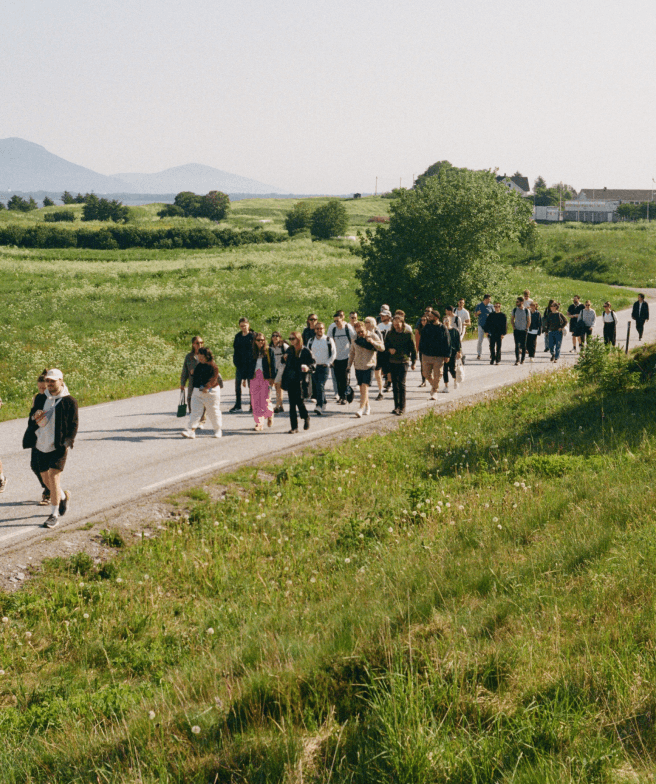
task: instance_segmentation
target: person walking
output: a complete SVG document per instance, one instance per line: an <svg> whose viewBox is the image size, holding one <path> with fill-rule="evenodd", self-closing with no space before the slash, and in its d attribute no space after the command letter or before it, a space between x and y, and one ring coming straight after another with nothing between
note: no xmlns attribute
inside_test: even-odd
<svg viewBox="0 0 656 784"><path fill-rule="evenodd" d="M241 317L239 321L240 332L235 337L233 343L233 363L236 369L235 376L235 405L230 409L230 413L238 412L242 410L241 401L241 387L247 385L247 375L251 360L253 348L254 333L246 317ZM250 409L252 412L252 403Z"/></svg>
<svg viewBox="0 0 656 784"><path fill-rule="evenodd" d="M377 357L375 376L378 385L379 393L376 399L379 401L384 399L384 393L388 391L391 387L391 378L389 370L389 357L386 350L378 352ZM377 322L377 329L381 339L384 343L385 337L392 327L392 315L391 311L387 305L382 305Z"/></svg>
<svg viewBox="0 0 656 784"><path fill-rule="evenodd" d="M515 354L516 358L515 365L524 364L527 348L527 338L531 317L528 309L524 307L524 298L520 296L516 301L516 305L511 314L511 324L515 346Z"/></svg>
<svg viewBox="0 0 656 784"><path fill-rule="evenodd" d="M196 437L196 431L199 427L202 417L206 414L213 428L213 437L219 439L222 435L222 417L220 407L220 392L223 382L220 376L219 369L215 362L211 350L202 346L198 351L198 362L193 374L193 383L191 399L191 410L188 427L180 433L185 438L192 439Z"/></svg>
<svg viewBox="0 0 656 784"><path fill-rule="evenodd" d="M431 308L428 321L421 333L419 348L422 356L422 374L431 384L430 400L436 400L443 366L445 362L449 361L451 354L451 342L449 332L440 321L440 315L436 308Z"/></svg>
<svg viewBox="0 0 656 784"><path fill-rule="evenodd" d="M639 340L642 340L645 322L649 320L649 306L645 299L645 295L642 293L638 293L638 300L633 304L632 313L632 319L635 320Z"/></svg>
<svg viewBox="0 0 656 784"><path fill-rule="evenodd" d="M477 359L481 361L482 355L483 342L486 335L485 325L488 315L492 313L494 309L491 303L491 295L485 294L482 300L475 308L474 313L477 319L478 336L477 349Z"/></svg>
<svg viewBox="0 0 656 784"><path fill-rule="evenodd" d="M325 323L317 322L315 329L315 336L310 339L307 345L315 361L314 384L316 403L315 414L321 417L326 411L327 405L325 387L330 369L336 357L336 348L333 339L325 335Z"/></svg>
<svg viewBox="0 0 656 784"><path fill-rule="evenodd" d="M198 351L204 344L203 339L199 336L193 336L191 342L191 351L184 357L180 383L180 390L184 391L188 381L188 390L186 395L188 412L191 413L191 400L193 389L193 373L198 363L197 355ZM206 415L204 411L201 420L198 426L199 429L203 429L206 419Z"/></svg>
<svg viewBox="0 0 656 784"><path fill-rule="evenodd" d="M579 333L582 347L587 342L592 335L592 331L596 321L596 312L592 309L590 300L586 300L584 308L579 314L579 320L580 324L579 329Z"/></svg>
<svg viewBox="0 0 656 784"><path fill-rule="evenodd" d="M23 448L37 448L37 465L44 483L50 491L50 514L44 524L48 528L55 528L59 523L59 518L66 514L70 503L71 493L61 488L61 475L65 466L69 449L73 448L78 429L79 422L77 401L71 396L64 381L63 373L54 367L45 374L46 392L36 396L29 416L27 428L23 440Z"/></svg>
<svg viewBox="0 0 656 784"><path fill-rule="evenodd" d="M581 344L581 337L579 333L580 326L579 317L580 313L584 309L584 305L580 301L580 295L574 295L572 304L569 305L567 312L570 318L569 328L572 338L572 349L570 349L570 353L576 353L577 349L577 340L579 348Z"/></svg>
<svg viewBox="0 0 656 784"><path fill-rule="evenodd" d="M554 301L553 299L550 299L546 308L542 316L542 326L544 337L544 352L549 352L549 344L547 324L547 318L551 312L551 307Z"/></svg>
<svg viewBox="0 0 656 784"><path fill-rule="evenodd" d="M458 326L460 335L461 349L461 356L460 358L463 365L465 364L466 356L464 353L464 341L467 329L471 324L471 317L469 312L465 307L465 298L460 298L457 303L457 307L455 311L455 316L459 319L459 323L451 326Z"/></svg>
<svg viewBox="0 0 656 784"><path fill-rule="evenodd" d="M384 343L389 356L389 366L392 383L394 402L393 414L400 416L405 412L406 404L406 377L409 364L412 363L412 370L416 367L417 353L414 338L411 332L407 331L404 318L400 315L395 315L392 322L392 329L387 332Z"/></svg>
<svg viewBox="0 0 656 784"><path fill-rule="evenodd" d="M352 343L349 354L348 368L355 367L356 382L360 391L360 407L354 416L358 418L370 414L369 390L376 365L376 356L378 352L384 350L384 344L375 326L375 319L371 318L371 321L357 322L355 326L356 338Z"/></svg>
<svg viewBox="0 0 656 784"><path fill-rule="evenodd" d="M421 388L426 387L426 379L423 374L422 363L422 357L419 349L420 343L421 332L423 328L428 322L428 316L425 312L420 318L415 325L414 333L415 345L418 356L421 376L421 382L419 386Z"/></svg>
<svg viewBox="0 0 656 784"><path fill-rule="evenodd" d="M457 360L461 355L462 342L461 341L461 332L453 323L453 318L450 316L445 316L443 323L449 333L451 344L451 352L449 360L443 365L443 376L444 386L442 392L449 393L449 374L451 374L454 384L454 389L458 389L458 384L456 376L456 366Z"/></svg>
<svg viewBox="0 0 656 784"><path fill-rule="evenodd" d="M289 347L283 356L284 369L281 381L283 390L288 393L290 421L291 429L287 432L291 434L298 433L298 415L304 422L304 430L308 430L310 426L310 419L304 401L302 382L305 376L314 369L314 359L310 351L303 345L302 336L298 330L290 333L288 340Z"/></svg>
<svg viewBox="0 0 656 784"><path fill-rule="evenodd" d="M604 344L616 345L616 337L617 317L609 301L606 301L603 306L603 313L602 317L603 325L603 334Z"/></svg>
<svg viewBox="0 0 656 784"><path fill-rule="evenodd" d="M42 496L39 502L39 506L50 506L50 490L43 480L39 467L36 446L31 449L30 467L40 484L42 489ZM45 395L47 387L45 379L49 369L45 368L37 379L37 394ZM36 399L36 394L32 401L32 407Z"/></svg>
<svg viewBox="0 0 656 784"><path fill-rule="evenodd" d="M560 304L555 301L551 301L549 308L550 312L545 321L544 327L547 330L549 350L551 354L551 361L556 362L559 360L564 329L567 325L567 319L560 311Z"/></svg>
<svg viewBox="0 0 656 784"><path fill-rule="evenodd" d="M489 340L490 350L490 364L499 364L501 360L501 349L503 339L507 333L507 320L506 316L501 309L501 303L495 301L493 312L488 315L485 324L485 329Z"/></svg>
<svg viewBox="0 0 656 784"><path fill-rule="evenodd" d="M538 335L542 333L542 317L538 308L537 302L531 301L529 310L530 316L530 321L527 336L527 341L526 345L530 363L534 363Z"/></svg>
<svg viewBox="0 0 656 784"><path fill-rule="evenodd" d="M302 338L303 346L307 346L309 340L315 336L315 327L319 317L314 313L310 313L306 320L306 326L302 332ZM314 386L314 375L304 376L302 383L304 398L306 402L316 401L316 396Z"/></svg>
<svg viewBox="0 0 656 784"><path fill-rule="evenodd" d="M273 349L268 346L264 334L257 331L254 335L252 354L247 374L249 382L251 402L255 423L254 430L259 432L263 430L263 420L267 419L267 427L272 427L274 410L270 400L270 388L275 383L276 371L275 358Z"/></svg>
<svg viewBox="0 0 656 784"><path fill-rule="evenodd" d="M273 351L276 370L276 375L274 385L276 392L276 405L274 409L274 414L281 413L284 411L283 400L283 393L281 384L282 374L284 370L284 366L282 359L286 351L289 347L278 331L272 333L270 345Z"/></svg>
<svg viewBox="0 0 656 784"><path fill-rule="evenodd" d="M356 336L355 331L351 324L345 323L344 310L338 310L333 317L333 323L328 327L327 334L333 341L336 351L333 367L335 377L338 405L346 405L346 390L348 383L348 361L351 344Z"/></svg>

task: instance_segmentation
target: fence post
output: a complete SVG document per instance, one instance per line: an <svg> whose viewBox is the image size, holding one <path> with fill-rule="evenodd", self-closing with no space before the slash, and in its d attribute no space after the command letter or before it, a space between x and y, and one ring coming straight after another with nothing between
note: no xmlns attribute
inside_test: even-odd
<svg viewBox="0 0 656 784"><path fill-rule="evenodd" d="M627 324L627 333L626 340L625 353L628 354L629 348L629 340L631 328L631 322L630 320Z"/></svg>

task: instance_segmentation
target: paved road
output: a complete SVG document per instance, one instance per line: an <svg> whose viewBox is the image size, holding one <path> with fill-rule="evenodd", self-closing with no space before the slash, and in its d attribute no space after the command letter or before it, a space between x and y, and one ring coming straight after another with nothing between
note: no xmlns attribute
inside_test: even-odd
<svg viewBox="0 0 656 784"><path fill-rule="evenodd" d="M175 417L179 391L172 391L87 407L80 411L80 431L65 470L63 486L73 494L70 509L59 525L65 529L101 512L126 504L131 500L171 489L184 481L232 468L241 463L316 442L323 436L350 429L355 433L363 426L392 416L393 401L390 391L381 402L372 401L372 416L356 420L357 399L349 408L336 406L329 396L328 413L321 418L311 414L311 430L295 435L288 434L289 422L287 415L277 416L273 428L254 433L252 416L246 413L223 415L223 439L210 438L211 431L203 431L194 441L180 437L181 425L187 421ZM42 527L49 508L36 505L41 491L29 468L29 452L20 448L26 420L15 420L0 424L0 452L8 482L7 490L0 498L0 553L26 540L47 535L48 531ZM466 341L466 380L457 391L439 395L437 402L429 402L428 390L419 388L419 371L408 373L408 412L415 411L478 395L482 392L519 381L536 372L547 372L557 367L542 350L541 337L535 363L514 367L514 340L510 334L504 340L502 364L491 367L487 358L476 362L475 341ZM226 413L234 401L234 384L228 381L223 392L222 410ZM625 338L630 310L619 312L618 336ZM560 364L572 364L577 356L570 353L571 339L567 336ZM656 340L656 322L647 322L646 339ZM637 336L633 325L631 345L635 345ZM594 332L601 334L600 318Z"/></svg>

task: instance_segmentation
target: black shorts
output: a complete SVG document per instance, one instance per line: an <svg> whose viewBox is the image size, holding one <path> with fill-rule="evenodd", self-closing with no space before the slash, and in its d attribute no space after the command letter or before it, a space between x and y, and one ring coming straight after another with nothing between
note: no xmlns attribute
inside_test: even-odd
<svg viewBox="0 0 656 784"><path fill-rule="evenodd" d="M41 452L38 448L34 450L35 454L35 462L40 473L44 473L51 469L63 471L66 462L68 449L64 447L47 453Z"/></svg>

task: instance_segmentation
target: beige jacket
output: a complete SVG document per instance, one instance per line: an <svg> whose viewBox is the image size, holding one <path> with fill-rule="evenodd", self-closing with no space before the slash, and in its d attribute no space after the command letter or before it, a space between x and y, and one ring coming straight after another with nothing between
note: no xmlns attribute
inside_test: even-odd
<svg viewBox="0 0 656 784"><path fill-rule="evenodd" d="M348 368L354 366L356 370L366 370L376 366L377 355L377 351L384 351L384 344L375 333L367 332L366 337L370 344L374 346L376 350L370 350L359 345L354 341L351 343L349 355Z"/></svg>

